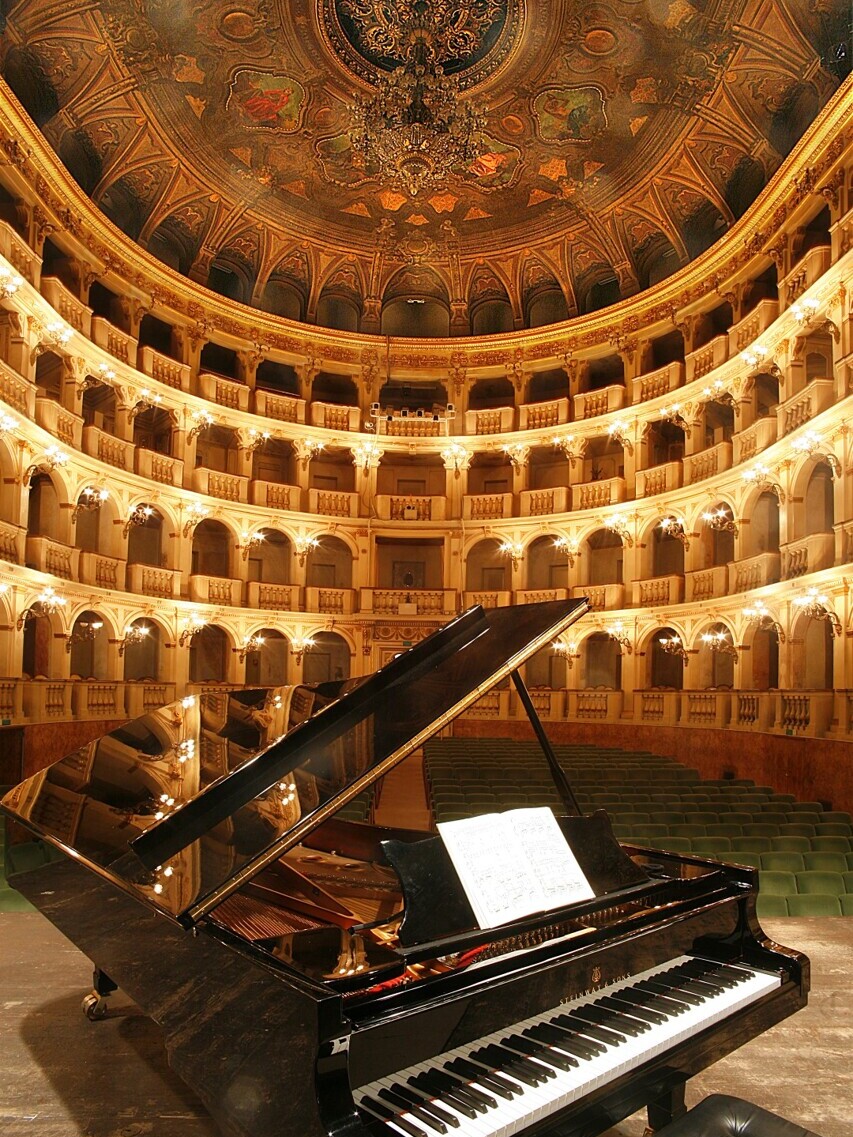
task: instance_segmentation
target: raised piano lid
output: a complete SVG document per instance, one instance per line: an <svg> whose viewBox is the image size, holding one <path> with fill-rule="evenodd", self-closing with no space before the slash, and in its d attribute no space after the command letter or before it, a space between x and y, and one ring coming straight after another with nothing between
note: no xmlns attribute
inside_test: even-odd
<svg viewBox="0 0 853 1137"><path fill-rule="evenodd" d="M587 611L585 599L491 609L472 608L369 677L347 683L226 691L186 698L138 718L83 747L22 783L0 801L0 809L75 859L186 926L193 923L352 800Z"/></svg>

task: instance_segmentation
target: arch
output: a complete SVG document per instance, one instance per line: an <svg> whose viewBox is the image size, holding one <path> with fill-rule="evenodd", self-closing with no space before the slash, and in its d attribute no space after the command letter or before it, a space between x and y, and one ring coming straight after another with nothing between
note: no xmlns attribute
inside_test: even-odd
<svg viewBox="0 0 853 1137"><path fill-rule="evenodd" d="M164 568L166 558L164 547L164 519L158 508L148 505L151 510L140 524L131 525L128 530L127 545L127 564L138 564ZM129 515L135 507L130 506ZM144 507L144 503L138 503Z"/></svg>
<svg viewBox="0 0 853 1137"><path fill-rule="evenodd" d="M191 638L189 646L189 682L225 682L228 678L228 663L233 643L229 634L220 626L213 624L207 624L195 635Z"/></svg>
<svg viewBox="0 0 853 1137"><path fill-rule="evenodd" d="M188 275L197 257L201 242L201 227L194 233L179 217L169 216L159 223L145 242L148 251L159 260L184 276Z"/></svg>
<svg viewBox="0 0 853 1137"><path fill-rule="evenodd" d="M748 668L750 673L748 677L742 673L741 688L749 687L756 690L779 689L780 640L776 626L767 628L758 627L745 629L743 640L744 654L744 665Z"/></svg>
<svg viewBox="0 0 853 1137"><path fill-rule="evenodd" d="M93 426L109 434L115 434L117 402L116 390L108 384L98 382L86 387L83 395L81 411L84 427Z"/></svg>
<svg viewBox="0 0 853 1137"><path fill-rule="evenodd" d="M831 623L827 620L813 619L803 612L799 612L792 623L791 640L792 687L796 690L832 690L834 685L834 643Z"/></svg>
<svg viewBox="0 0 853 1137"><path fill-rule="evenodd" d="M482 335L497 334L512 331L514 327L514 315L512 305L506 288L495 272L487 266L478 266L473 272L469 283L468 304L472 335Z"/></svg>
<svg viewBox="0 0 853 1137"><path fill-rule="evenodd" d="M363 308L363 291L361 279L356 266L353 262L344 262L330 274L320 293L317 305L317 316L316 321L319 326L340 330L358 332Z"/></svg>
<svg viewBox="0 0 853 1137"><path fill-rule="evenodd" d="M211 519L204 519L195 528L192 539L191 574L223 578L231 578L231 558L234 536L223 522Z"/></svg>
<svg viewBox="0 0 853 1137"><path fill-rule="evenodd" d="M581 642L580 648L585 688L605 688L620 691L622 684L622 652L619 643L612 637L603 632L593 632Z"/></svg>
<svg viewBox="0 0 853 1137"><path fill-rule="evenodd" d="M319 544L310 550L306 558L306 583L307 587L342 589L351 589L353 582L353 566L354 550L340 537L327 534L319 537Z"/></svg>
<svg viewBox="0 0 853 1137"><path fill-rule="evenodd" d="M84 610L77 615L72 624L69 636L66 643L70 658L69 669L72 678L99 680L106 680L110 678L110 653L109 649L110 631L103 616L93 610Z"/></svg>
<svg viewBox="0 0 853 1137"><path fill-rule="evenodd" d="M492 378L478 379L471 387L469 393L469 409L474 410L481 410L505 407L512 407L514 403L514 389L511 381L505 377L494 377Z"/></svg>
<svg viewBox="0 0 853 1137"><path fill-rule="evenodd" d="M281 686L288 683L290 647L288 639L279 629L265 627L252 634L260 635L265 641L260 650L247 655L245 663L245 681L247 685L255 685L261 687Z"/></svg>
<svg viewBox="0 0 853 1137"><path fill-rule="evenodd" d="M101 179L103 172L103 165L100 156L88 134L83 129L67 129L61 136L57 150L59 157L74 179L85 193L91 196Z"/></svg>
<svg viewBox="0 0 853 1137"><path fill-rule="evenodd" d="M697 652L698 680L697 687L701 689L734 688L736 654L735 641L732 629L724 621L715 621L704 628L700 629L694 642L694 647Z"/></svg>
<svg viewBox="0 0 853 1137"><path fill-rule="evenodd" d="M529 258L524 264L521 275L521 292L525 326L531 328L543 326L569 319L568 306L565 295L555 275L538 258Z"/></svg>
<svg viewBox="0 0 853 1137"><path fill-rule="evenodd" d="M651 577L661 577L684 574L685 549L684 545L680 539L663 529L658 521L653 527L647 540L651 547Z"/></svg>
<svg viewBox="0 0 853 1137"><path fill-rule="evenodd" d="M172 456L176 428L173 410L156 407L149 407L134 415L133 424L133 444L139 450L148 450L167 457Z"/></svg>
<svg viewBox="0 0 853 1137"><path fill-rule="evenodd" d="M246 304L250 303L255 280L255 268L244 256L232 249L220 250L210 263L207 280L207 287L212 291L228 299Z"/></svg>
<svg viewBox="0 0 853 1137"><path fill-rule="evenodd" d="M124 680L128 682L161 681L163 677L164 637L168 640L171 634L155 617L138 617L127 622L122 632L122 638L132 629L147 629L142 639L124 646L122 654Z"/></svg>
<svg viewBox="0 0 853 1137"><path fill-rule="evenodd" d="M809 476L804 495L804 535L832 533L834 528L834 489L833 472L826 460L818 460L814 464Z"/></svg>
<svg viewBox="0 0 853 1137"><path fill-rule="evenodd" d="M239 439L236 429L213 423L199 434L196 445L196 465L217 472L236 474L241 470L241 460L239 452Z"/></svg>
<svg viewBox="0 0 853 1137"><path fill-rule="evenodd" d="M527 588L539 590L566 589L568 585L568 562L565 552L557 547L555 534L537 536L526 547L525 558L527 581Z"/></svg>
<svg viewBox="0 0 853 1137"><path fill-rule="evenodd" d="M664 650L661 641L676 636L684 643L684 639L681 632L669 626L663 626L658 628L646 638L646 649L648 684L651 688L666 688L682 690L684 683L684 661L680 655L668 653Z"/></svg>
<svg viewBox="0 0 853 1137"><path fill-rule="evenodd" d="M20 45L12 45L6 53L3 64L3 74L11 89L38 127L42 127L59 112L60 105L59 97L46 72L36 52L31 47Z"/></svg>
<svg viewBox="0 0 853 1137"><path fill-rule="evenodd" d="M61 506L65 497L59 493L52 473L38 471L30 480L27 510L27 537L45 537L57 541L62 530L61 521Z"/></svg>
<svg viewBox="0 0 853 1137"><path fill-rule="evenodd" d="M71 513L78 512L74 523L74 545L82 551L97 553L107 556L115 556L118 537L118 505L107 490L86 486L77 494L75 508Z"/></svg>
<svg viewBox="0 0 853 1137"><path fill-rule="evenodd" d="M742 155L736 164L724 187L725 200L735 219L741 217L754 202L766 183L766 172L761 162L747 155Z"/></svg>
<svg viewBox="0 0 853 1137"><path fill-rule="evenodd" d="M580 560L582 569L583 583L592 586L622 584L624 579L624 545L620 535L605 527L596 530L589 534L584 542Z"/></svg>
<svg viewBox="0 0 853 1137"><path fill-rule="evenodd" d="M726 230L728 226L720 211L712 202L704 200L684 222L682 226L682 236L688 255L691 260L699 256L713 245Z"/></svg>
<svg viewBox="0 0 853 1137"><path fill-rule="evenodd" d="M127 177L122 177L104 190L101 194L98 204L104 213L123 233L134 241L138 239L142 229L147 208L140 200Z"/></svg>
<svg viewBox="0 0 853 1137"><path fill-rule="evenodd" d="M389 281L383 294L381 318L381 334L425 338L446 338L450 331L450 311L449 294L444 282L438 274L422 265L412 265L399 270Z"/></svg>
<svg viewBox="0 0 853 1137"><path fill-rule="evenodd" d="M65 370L65 361L58 353L51 351L46 351L39 354L36 361L34 379L38 396L61 402L63 381Z"/></svg>
<svg viewBox="0 0 853 1137"><path fill-rule="evenodd" d="M575 291L580 315L585 315L615 304L622 298L620 283L613 270L612 266L605 262L598 262L579 274L575 281Z"/></svg>
<svg viewBox="0 0 853 1137"><path fill-rule="evenodd" d="M285 255L273 270L264 285L258 304L261 309L284 318L299 321L304 320L311 291L311 270L308 258L304 250L295 248Z"/></svg>
<svg viewBox="0 0 853 1137"><path fill-rule="evenodd" d="M698 532L698 540L702 551L701 562L697 567L706 568L723 566L735 561L735 532L729 528L717 528L708 522L716 518L729 519L734 526L734 508L727 500L719 499L710 508L702 512L694 527Z"/></svg>
<svg viewBox="0 0 853 1137"><path fill-rule="evenodd" d="M746 547L743 551L746 557L756 556L765 553L778 553L780 546L780 507L778 497L771 491L766 490L750 496L743 502L742 511L744 518L749 518L749 525L744 528L744 543Z"/></svg>
<svg viewBox="0 0 853 1137"><path fill-rule="evenodd" d="M275 528L265 527L258 531L263 538L262 542L248 552L248 580L269 584L285 585L290 584L292 555L292 548L289 536Z"/></svg>
<svg viewBox="0 0 853 1137"><path fill-rule="evenodd" d="M342 636L334 632L322 631L312 635L313 645L306 650L303 659L303 680L307 683L319 683L345 680L350 677L352 655L350 647Z"/></svg>
<svg viewBox="0 0 853 1137"><path fill-rule="evenodd" d="M531 689L564 690L568 685L568 670L565 656L555 651L553 645L549 644L539 650L526 661L523 668L525 683Z"/></svg>
<svg viewBox="0 0 853 1137"><path fill-rule="evenodd" d="M500 541L496 538L483 538L472 545L465 558L465 591L506 591L510 586L510 565L500 550Z"/></svg>

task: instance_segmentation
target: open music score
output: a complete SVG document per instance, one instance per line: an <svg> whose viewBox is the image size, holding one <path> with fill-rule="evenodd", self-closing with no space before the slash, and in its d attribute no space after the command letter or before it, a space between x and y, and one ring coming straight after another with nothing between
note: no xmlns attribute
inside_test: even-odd
<svg viewBox="0 0 853 1137"><path fill-rule="evenodd" d="M547 807L518 809L441 823L437 827L481 929L489 929L532 914L594 898L595 894L582 871L551 810Z"/></svg>

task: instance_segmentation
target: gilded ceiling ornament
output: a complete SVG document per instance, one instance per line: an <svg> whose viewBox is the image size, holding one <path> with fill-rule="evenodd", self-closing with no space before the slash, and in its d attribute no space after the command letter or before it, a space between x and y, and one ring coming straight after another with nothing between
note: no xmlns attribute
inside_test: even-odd
<svg viewBox="0 0 853 1137"><path fill-rule="evenodd" d="M488 33L504 21L506 14L505 5L499 0L430 0L430 35L424 42L424 62L434 66L466 59L483 50ZM384 0L339 0L339 10L351 19L356 35L356 44L376 59L405 60L410 54L412 30L420 21L425 6L423 0L398 0L391 6Z"/></svg>

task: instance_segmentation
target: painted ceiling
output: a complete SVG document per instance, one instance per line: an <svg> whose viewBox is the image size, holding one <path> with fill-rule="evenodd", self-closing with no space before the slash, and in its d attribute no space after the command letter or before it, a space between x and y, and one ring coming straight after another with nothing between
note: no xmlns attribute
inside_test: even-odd
<svg viewBox="0 0 853 1137"><path fill-rule="evenodd" d="M614 279L625 297L662 275L697 255L742 214L840 83L849 65L837 50L846 40L847 0L432 0L447 17L446 69L488 112L484 153L466 168L455 169L442 188L413 197L382 183L354 157L348 138L349 104L402 58L394 14L416 0L68 0L21 0L7 5L2 41L2 72L72 174L108 216L132 237L201 283L222 256L244 266L250 280L249 301L257 303L271 277L296 281L305 292L309 320L318 295L331 283L374 305L400 268L435 271L452 303L469 303L474 293L508 295L519 314L531 289L558 281L571 315L590 279Z"/></svg>

